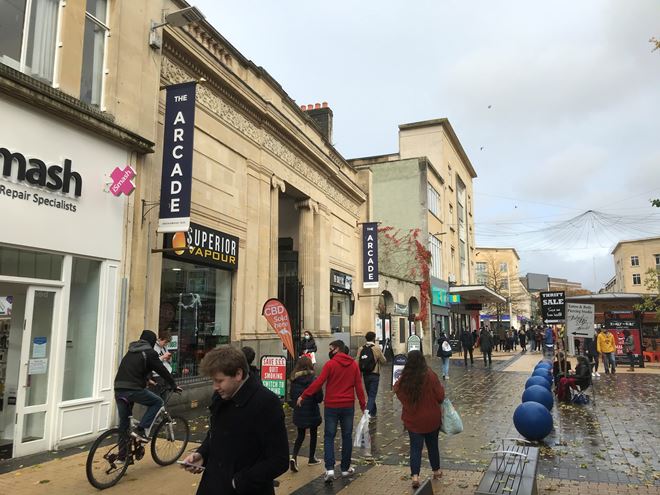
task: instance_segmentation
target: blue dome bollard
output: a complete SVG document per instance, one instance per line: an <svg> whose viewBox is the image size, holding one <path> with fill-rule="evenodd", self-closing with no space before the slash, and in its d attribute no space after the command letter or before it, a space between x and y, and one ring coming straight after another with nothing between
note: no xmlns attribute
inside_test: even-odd
<svg viewBox="0 0 660 495"><path fill-rule="evenodd" d="M553 365L551 363L543 362L536 365L535 369L544 369L542 368L548 369L552 369L553 367Z"/></svg>
<svg viewBox="0 0 660 495"><path fill-rule="evenodd" d="M552 373L549 369L545 369L541 368L540 369L536 369L532 374L532 376L540 376L544 378L545 378L552 383L553 377Z"/></svg>
<svg viewBox="0 0 660 495"><path fill-rule="evenodd" d="M551 383L545 378L541 376L532 376L526 381L525 386L526 389L532 386L542 386L546 388L546 389L550 391L551 389Z"/></svg>
<svg viewBox="0 0 660 495"><path fill-rule="evenodd" d="M523 392L522 397L522 403L533 401L541 404L547 408L550 412L552 410L554 403L554 398L552 392L545 387L541 385L532 385Z"/></svg>
<svg viewBox="0 0 660 495"><path fill-rule="evenodd" d="M526 438L531 441L539 441L546 437L551 431L553 427L553 421L552 416L545 406L537 402L529 401L519 405L514 412L513 419L514 425L517 431Z"/></svg>

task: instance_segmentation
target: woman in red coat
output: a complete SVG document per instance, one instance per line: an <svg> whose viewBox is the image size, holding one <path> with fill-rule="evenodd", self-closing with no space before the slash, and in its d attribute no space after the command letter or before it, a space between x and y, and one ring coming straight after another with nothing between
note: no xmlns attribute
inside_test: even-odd
<svg viewBox="0 0 660 495"><path fill-rule="evenodd" d="M442 421L442 413L441 404L445 396L444 388L437 376L428 366L422 353L416 350L408 353L408 359L400 378L394 386L394 391L403 406L401 418L409 434L410 440L410 463L413 488L419 488L419 477L421 466L422 445L426 444L430 463L433 471L433 479L441 478L438 441L439 431Z"/></svg>

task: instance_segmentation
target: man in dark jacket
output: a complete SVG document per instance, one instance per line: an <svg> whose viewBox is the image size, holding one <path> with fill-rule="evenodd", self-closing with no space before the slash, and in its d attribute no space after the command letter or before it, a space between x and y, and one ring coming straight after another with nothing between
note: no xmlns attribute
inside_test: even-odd
<svg viewBox="0 0 660 495"><path fill-rule="evenodd" d="M150 430L156 415L163 404L163 399L147 389L148 381L153 372L157 373L171 389L180 391L170 373L163 364L154 348L157 338L156 334L150 330L144 330L137 341L130 343L128 351L122 359L114 381L115 399L117 404L120 420L119 427L122 437L128 432L130 411L129 402L134 402L146 406L147 410L143 416L136 431L131 433L141 441L148 442Z"/></svg>
<svg viewBox="0 0 660 495"><path fill-rule="evenodd" d="M275 495L273 481L289 468L289 449L283 409L278 397L260 384L254 377L250 376L247 362L243 353L238 349L225 345L209 351L201 362L201 371L213 379L214 394L210 408L211 414L209 431L201 446L184 460L188 471L198 473L205 469L196 495L224 494Z"/></svg>
<svg viewBox="0 0 660 495"><path fill-rule="evenodd" d="M483 355L484 363L485 366L490 366L492 363L492 353L494 345L494 341L493 337L491 333L488 329L484 328L481 332L479 340L480 344L480 349Z"/></svg>
<svg viewBox="0 0 660 495"><path fill-rule="evenodd" d="M460 339L463 351L464 359L465 366L467 367L467 358L469 352L470 359L470 363L473 367L474 362L473 358L473 354L474 342L472 334L469 330L465 329L461 332Z"/></svg>

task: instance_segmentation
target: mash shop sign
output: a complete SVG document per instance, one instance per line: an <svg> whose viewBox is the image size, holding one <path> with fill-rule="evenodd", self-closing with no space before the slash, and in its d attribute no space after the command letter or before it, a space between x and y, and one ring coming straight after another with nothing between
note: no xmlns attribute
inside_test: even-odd
<svg viewBox="0 0 660 495"><path fill-rule="evenodd" d="M566 319L565 310L565 292L561 291L556 292L541 292L540 294L543 323L558 323L562 322Z"/></svg>
<svg viewBox="0 0 660 495"><path fill-rule="evenodd" d="M202 264L214 267L220 267L234 270L238 269L239 238L198 224L191 223L187 232L179 232L172 234L165 234L164 239L164 248L176 248L176 251L166 252L165 256L172 259L189 261L198 264Z"/></svg>
<svg viewBox="0 0 660 495"><path fill-rule="evenodd" d="M30 192L20 187L14 187L10 185L0 184L0 195L16 201L26 201L37 205L55 208L71 212L76 212L77 207L76 203L68 202L66 197L52 197L49 193L58 193L77 199L82 196L83 180L81 175L73 169L72 160L64 158L62 165L56 164L47 165L45 161L36 157L28 157L19 152L0 147L0 163L2 178L17 185L28 185L36 188Z"/></svg>
<svg viewBox="0 0 660 495"><path fill-rule="evenodd" d="M162 180L160 202L160 210L158 232L184 232L188 230L190 223L190 214L194 123L196 82L167 86L163 149Z"/></svg>
<svg viewBox="0 0 660 495"><path fill-rule="evenodd" d="M363 288L379 288L378 265L378 240L377 223L363 223Z"/></svg>

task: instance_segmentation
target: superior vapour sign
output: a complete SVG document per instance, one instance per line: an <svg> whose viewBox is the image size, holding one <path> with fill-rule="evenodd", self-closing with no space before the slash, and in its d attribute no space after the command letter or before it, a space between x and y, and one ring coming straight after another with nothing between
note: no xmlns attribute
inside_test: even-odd
<svg viewBox="0 0 660 495"><path fill-rule="evenodd" d="M184 232L189 230L192 176L192 167L196 82L191 82L166 87L166 104L163 147L162 181L158 232Z"/></svg>
<svg viewBox="0 0 660 495"><path fill-rule="evenodd" d="M542 316L544 323L561 323L566 319L565 308L565 292L561 291L555 292L541 292L540 296Z"/></svg>
<svg viewBox="0 0 660 495"><path fill-rule="evenodd" d="M378 265L378 240L377 223L363 223L363 288L379 288Z"/></svg>

